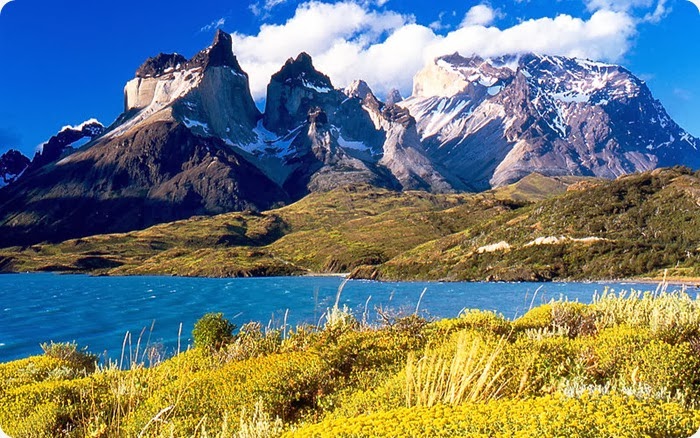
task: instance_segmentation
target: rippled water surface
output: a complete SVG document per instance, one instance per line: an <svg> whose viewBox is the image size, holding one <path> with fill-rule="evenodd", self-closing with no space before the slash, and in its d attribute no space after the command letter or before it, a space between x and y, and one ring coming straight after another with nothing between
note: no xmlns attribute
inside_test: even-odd
<svg viewBox="0 0 700 438"><path fill-rule="evenodd" d="M239 326L251 320L280 327L287 314L287 323L292 326L301 323L318 323L324 311L334 303L337 291L343 280L337 277L304 277L228 279L181 278L175 277L95 277L72 275L35 274L0 275L0 362L41 353L39 343L49 341L75 341L92 351L113 359L120 358L126 333L131 332L133 350L141 333L142 344L154 345L169 353L188 347L194 322L206 312L223 312L227 318ZM385 283L362 281L349 281L344 288L339 301L355 311L360 318L365 312L373 318L377 306L413 313L423 291L427 288L420 304L420 311L432 317L454 317L464 308L495 310L510 318L523 314L530 306L562 296L583 302L590 302L594 294L607 286L617 291L633 289L650 290L656 286L625 283Z"/></svg>

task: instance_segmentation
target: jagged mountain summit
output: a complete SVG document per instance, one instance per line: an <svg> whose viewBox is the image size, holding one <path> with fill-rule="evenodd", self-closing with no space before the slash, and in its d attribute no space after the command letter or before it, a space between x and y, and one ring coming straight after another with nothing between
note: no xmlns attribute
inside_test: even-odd
<svg viewBox="0 0 700 438"><path fill-rule="evenodd" d="M89 141L101 135L105 130L104 126L95 119L90 119L76 126L65 126L55 135L41 145L35 155L30 165L30 169L38 168L55 161L70 154L80 142L85 140Z"/></svg>
<svg viewBox="0 0 700 438"><path fill-rule="evenodd" d="M0 187L3 187L15 181L28 167L30 163L30 160L20 152L14 149L10 149L5 153L0 156Z"/></svg>
<svg viewBox="0 0 700 438"><path fill-rule="evenodd" d="M391 106L379 101L365 81L357 80L344 90L335 89L328 77L314 68L311 57L303 52L294 59L290 58L278 73L273 75L269 84L263 123L264 128L280 136L281 142L268 142L265 148L281 152L278 168L285 169L277 174L284 175L279 181L292 198L298 198L312 191L324 191L352 183L365 183L395 189L421 189L439 192L446 192L463 189L461 182L444 171L440 170L428 159L415 131L415 121L406 112L405 120L393 115ZM265 154L257 153L258 157L264 158Z"/></svg>
<svg viewBox="0 0 700 438"><path fill-rule="evenodd" d="M417 120L422 141L431 158L448 168L471 186L481 189L512 183L533 172L551 176L578 175L612 178L625 174L665 166L684 164L696 168L700 166L699 141L680 128L668 115L660 102L654 99L645 83L620 66L557 56L540 56L532 54L485 59L476 56L468 58L456 54L438 58L415 76L413 95L398 104L410 111Z"/></svg>
<svg viewBox="0 0 700 438"><path fill-rule="evenodd" d="M393 89L382 103L364 81L357 80L344 89L336 89L328 76L315 69L312 58L306 52L288 60L270 79L264 113L260 112L251 96L248 78L234 54L230 35L218 30L212 44L189 59L179 54L160 54L145 61L124 88L124 112L106 129L94 119L75 127L67 127L50 139L22 172L7 173L0 194L0 246L23 245L102 233L127 231L184 218L248 209L260 210L295 201L312 192L325 191L349 184L369 184L394 190L424 190L439 193L484 189L511 183L535 171L547 176L572 175L611 177L677 163L699 168L698 141L673 122L643 82L621 67L570 58L530 55L492 59L454 55L440 57L416 75L413 95L406 99Z"/></svg>
<svg viewBox="0 0 700 438"><path fill-rule="evenodd" d="M158 223L201 215L248 209L267 209L279 202L289 202L287 194L251 162L232 144L255 140L254 130L260 117L249 91L247 74L242 71L233 55L230 35L219 31L211 46L187 60L179 55L161 55L146 61L125 88L125 112L102 134L66 156L52 156L50 161L29 169L16 181L0 191L0 246L21 245L48 240L59 241L73 237L138 229Z"/></svg>

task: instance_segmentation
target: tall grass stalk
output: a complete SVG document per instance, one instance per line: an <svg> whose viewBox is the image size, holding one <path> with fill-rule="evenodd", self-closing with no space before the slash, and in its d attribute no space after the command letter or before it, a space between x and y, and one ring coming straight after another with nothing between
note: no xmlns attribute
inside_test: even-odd
<svg viewBox="0 0 700 438"><path fill-rule="evenodd" d="M662 290L657 293L635 291L615 293L607 288L602 294L595 296L591 307L596 313L596 324L599 330L608 327L619 325L627 325L633 327L647 327L654 333L680 340L690 336L697 335L700 328L700 301L698 297L692 298L686 293L677 291L669 292Z"/></svg>
<svg viewBox="0 0 700 438"><path fill-rule="evenodd" d="M469 346L466 334L461 334L458 339L455 351L451 356L439 351L428 351L417 361L413 355L409 355L406 371L406 407L419 406L431 407L439 403L454 405L469 401L485 401L497 398L506 383L499 381L504 372L504 367L496 369L496 361L503 350L505 342L502 338L492 350L480 338L475 338Z"/></svg>
<svg viewBox="0 0 700 438"><path fill-rule="evenodd" d="M425 288L424 288L421 294L417 303L416 308L414 314L417 315L418 315L419 310L421 302L424 296L427 291L427 287Z"/></svg>
<svg viewBox="0 0 700 438"><path fill-rule="evenodd" d="M272 438L281 435L283 428L283 421L278 417L272 419L268 413L264 411L262 400L259 400L256 404L252 417L248 418L245 408L241 414L238 432L233 436L237 438Z"/></svg>

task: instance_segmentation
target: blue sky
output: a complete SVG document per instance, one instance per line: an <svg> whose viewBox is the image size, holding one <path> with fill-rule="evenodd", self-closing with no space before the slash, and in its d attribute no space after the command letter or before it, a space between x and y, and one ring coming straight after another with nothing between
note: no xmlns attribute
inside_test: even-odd
<svg viewBox="0 0 700 438"><path fill-rule="evenodd" d="M209 43L217 27L234 34L234 49L244 69L251 75L251 86L257 101L264 98L264 85L285 60L303 50L313 55L318 68L330 75L336 86L344 86L354 78L365 78L380 97L393 86L410 95L411 77L428 58L457 51L467 56L475 52L486 56L523 51L579 56L620 63L645 80L676 121L695 136L700 136L700 12L689 0L515 0L501 2L398 0L359 0L298 2L287 0L261 0L254 2L211 0L129 0L113 1L63 0L59 2L46 0L0 0L0 152L12 147L32 156L36 147L65 125L76 124L93 117L108 125L121 113L123 102L123 87L143 60L160 52L177 52L189 57Z"/></svg>

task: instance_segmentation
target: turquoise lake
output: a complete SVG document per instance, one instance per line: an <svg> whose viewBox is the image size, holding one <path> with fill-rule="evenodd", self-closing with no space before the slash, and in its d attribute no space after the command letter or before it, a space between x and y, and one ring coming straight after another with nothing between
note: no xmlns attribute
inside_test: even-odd
<svg viewBox="0 0 700 438"><path fill-rule="evenodd" d="M302 323L317 324L327 308L332 306L343 279L336 277L306 277L219 279L164 277L96 277L73 275L34 274L0 275L0 363L41 353L40 343L50 341L61 342L74 341L105 358L119 361L127 331L131 336L131 352L135 351L138 338L141 337L140 352L147 343L163 354L172 355L179 348L184 351L191 342L191 332L195 321L207 312L221 312L237 326L253 321L281 328L286 314L288 327ZM607 286L615 290L655 290L655 285L627 283L387 283L364 281L348 281L343 290L339 301L353 310L360 319L366 311L369 319L376 318L376 307L413 314L423 291L427 289L420 303L420 314L432 318L457 316L464 308L494 310L512 319L523 314L531 306L562 297L589 303L596 292L601 293Z"/></svg>

